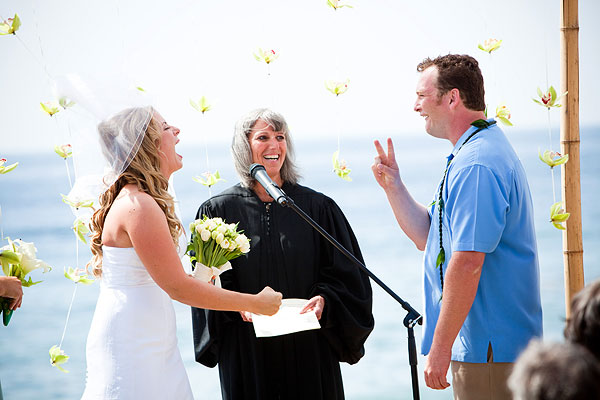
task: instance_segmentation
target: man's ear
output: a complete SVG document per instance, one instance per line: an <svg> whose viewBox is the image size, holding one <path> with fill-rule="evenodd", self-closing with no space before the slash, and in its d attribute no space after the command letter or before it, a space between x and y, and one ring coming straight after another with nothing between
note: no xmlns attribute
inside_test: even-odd
<svg viewBox="0 0 600 400"><path fill-rule="evenodd" d="M449 91L449 106L453 108L457 106L461 101L460 97L460 93L458 89L456 88L455 88Z"/></svg>

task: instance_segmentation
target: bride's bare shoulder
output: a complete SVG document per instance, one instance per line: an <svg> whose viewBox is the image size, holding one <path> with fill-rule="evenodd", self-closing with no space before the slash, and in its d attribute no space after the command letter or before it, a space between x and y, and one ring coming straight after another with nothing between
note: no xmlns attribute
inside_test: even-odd
<svg viewBox="0 0 600 400"><path fill-rule="evenodd" d="M119 218L127 218L144 216L153 214L156 209L160 210L160 208L152 196L138 189L137 186L131 184L123 187L115 199L111 208L110 212L119 216Z"/></svg>

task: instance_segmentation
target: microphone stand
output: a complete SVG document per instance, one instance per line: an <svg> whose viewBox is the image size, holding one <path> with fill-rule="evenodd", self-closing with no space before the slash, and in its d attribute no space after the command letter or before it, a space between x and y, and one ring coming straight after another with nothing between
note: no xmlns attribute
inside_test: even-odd
<svg viewBox="0 0 600 400"><path fill-rule="evenodd" d="M420 400L417 364L416 342L413 329L416 324L422 325L422 316L413 308L394 292L351 253L346 249L334 238L320 226L307 214L295 204L293 200L280 189L284 195L277 198L276 200L280 205L291 208L316 230L334 246L361 269L385 291L401 305L407 313L403 321L404 326L408 329L408 347L409 363L411 371L413 399Z"/></svg>

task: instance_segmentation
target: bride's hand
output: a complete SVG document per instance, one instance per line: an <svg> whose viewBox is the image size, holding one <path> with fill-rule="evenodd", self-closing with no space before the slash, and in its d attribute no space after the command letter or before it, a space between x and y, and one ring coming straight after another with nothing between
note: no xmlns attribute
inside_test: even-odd
<svg viewBox="0 0 600 400"><path fill-rule="evenodd" d="M281 305L282 295L280 292L277 292L267 286L261 292L256 295L256 314L271 315L275 314L279 309Z"/></svg>

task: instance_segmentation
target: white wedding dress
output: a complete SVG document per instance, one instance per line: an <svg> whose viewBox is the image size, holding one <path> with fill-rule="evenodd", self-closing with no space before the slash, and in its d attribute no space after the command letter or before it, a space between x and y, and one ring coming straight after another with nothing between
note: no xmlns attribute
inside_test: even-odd
<svg viewBox="0 0 600 400"><path fill-rule="evenodd" d="M193 399L189 381L177 345L175 314L171 298L153 281L133 248L120 248L103 246L103 261L100 293L88 337L86 350L87 364L87 381L82 400L112 399L127 400L163 400L167 399L180 400Z"/></svg>

